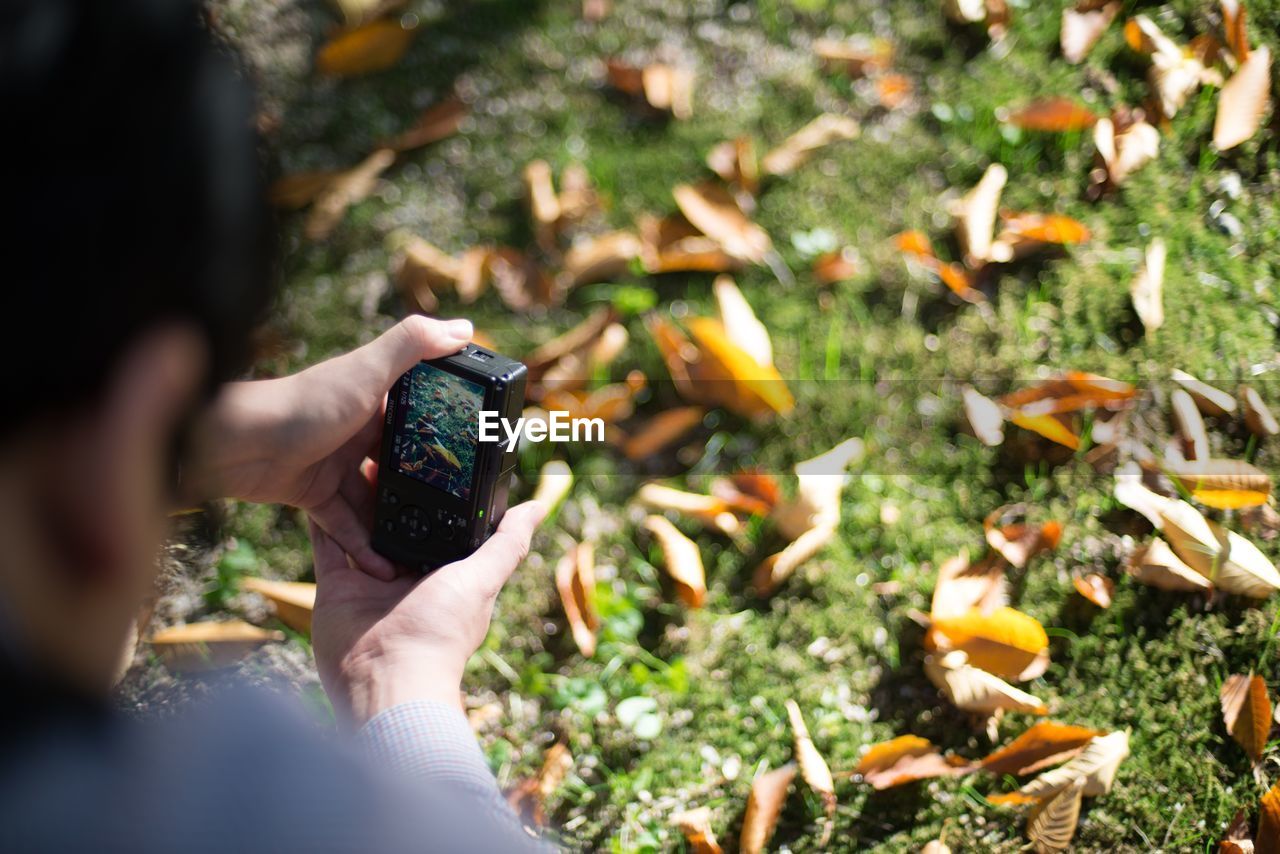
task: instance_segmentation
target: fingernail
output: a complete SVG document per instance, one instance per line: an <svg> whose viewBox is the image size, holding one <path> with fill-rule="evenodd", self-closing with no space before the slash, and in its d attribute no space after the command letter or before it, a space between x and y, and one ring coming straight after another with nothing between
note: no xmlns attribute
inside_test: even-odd
<svg viewBox="0 0 1280 854"><path fill-rule="evenodd" d="M462 319L456 319L445 322L445 331L451 336L460 340L470 340L473 333L473 326L470 320Z"/></svg>

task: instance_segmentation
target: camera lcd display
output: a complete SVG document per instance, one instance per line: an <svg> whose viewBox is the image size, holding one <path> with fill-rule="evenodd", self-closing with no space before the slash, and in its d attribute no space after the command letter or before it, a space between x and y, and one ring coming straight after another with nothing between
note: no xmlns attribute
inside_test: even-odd
<svg viewBox="0 0 1280 854"><path fill-rule="evenodd" d="M484 387L430 365L418 364L409 375L407 401L401 406L405 417L395 433L393 453L400 472L444 491L464 501L470 498L476 461L479 413L484 401Z"/></svg>

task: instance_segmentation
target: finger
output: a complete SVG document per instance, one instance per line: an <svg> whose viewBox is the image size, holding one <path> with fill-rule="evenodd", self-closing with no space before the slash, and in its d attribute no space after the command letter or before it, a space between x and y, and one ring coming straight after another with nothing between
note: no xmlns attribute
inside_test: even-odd
<svg viewBox="0 0 1280 854"><path fill-rule="evenodd" d="M322 585L336 572L347 571L347 556L333 539L319 526L314 518L308 516L308 527L313 550L313 557L315 576L318 585Z"/></svg>
<svg viewBox="0 0 1280 854"><path fill-rule="evenodd" d="M466 320L437 320L414 314L405 319L369 344L350 354L359 359L374 388L389 389L398 378L421 360L437 358L457 352L469 341L473 333L472 323Z"/></svg>
<svg viewBox="0 0 1280 854"><path fill-rule="evenodd" d="M353 466L346 469L339 484L339 494L368 528L372 528L375 519L376 507L376 480L372 481L367 478L363 467L364 461L358 466Z"/></svg>
<svg viewBox="0 0 1280 854"><path fill-rule="evenodd" d="M487 597L495 597L527 554L532 535L547 513L547 507L540 502L529 501L508 510L494 535L472 555L441 570L448 571L454 566L459 579L465 579L465 583L476 585L479 593Z"/></svg>
<svg viewBox="0 0 1280 854"><path fill-rule="evenodd" d="M355 563L365 573L381 580L392 580L396 574L396 569L389 560L372 550L370 530L340 493L310 511L312 517Z"/></svg>

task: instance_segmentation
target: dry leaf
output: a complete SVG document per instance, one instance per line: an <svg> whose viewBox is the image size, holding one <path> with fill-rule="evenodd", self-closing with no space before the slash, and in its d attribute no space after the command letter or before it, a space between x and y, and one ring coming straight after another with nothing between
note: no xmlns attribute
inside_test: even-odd
<svg viewBox="0 0 1280 854"><path fill-rule="evenodd" d="M897 109L907 102L914 91L914 84L910 78L904 75L895 73L888 73L875 78L875 91L879 105L888 110Z"/></svg>
<svg viewBox="0 0 1280 854"><path fill-rule="evenodd" d="M980 761L981 769L997 775L1011 774L1019 776L1029 774L1060 763L1078 755L1092 739L1104 734L1088 728L1061 724L1049 721L1041 721L1032 726L1011 742Z"/></svg>
<svg viewBox="0 0 1280 854"><path fill-rule="evenodd" d="M952 854L952 849L939 839L929 841L921 850L919 854Z"/></svg>
<svg viewBox="0 0 1280 854"><path fill-rule="evenodd" d="M859 123L850 117L825 112L785 139L781 144L764 155L760 163L762 171L766 174L779 176L788 175L806 162L817 150L839 141L855 139L860 133ZM696 225L696 220L689 217Z"/></svg>
<svg viewBox="0 0 1280 854"><path fill-rule="evenodd" d="M711 826L711 810L705 806L674 814L670 821L681 830L692 854L722 854L722 849L716 838Z"/></svg>
<svg viewBox="0 0 1280 854"><path fill-rule="evenodd" d="M1219 844L1218 854L1254 854L1254 845L1250 832L1250 823L1244 808L1238 810L1232 821L1225 830L1224 837Z"/></svg>
<svg viewBox="0 0 1280 854"><path fill-rule="evenodd" d="M705 573L700 553L696 544L677 529L670 521L661 516L649 515L644 522L644 527L652 533L663 551L665 568L675 583L678 595L687 606L697 609L704 604L706 596Z"/></svg>
<svg viewBox="0 0 1280 854"><path fill-rule="evenodd" d="M745 854L761 854L772 836L785 803L788 790L796 774L796 766L790 763L772 771L759 775L753 782L744 817L738 849Z"/></svg>
<svg viewBox="0 0 1280 854"><path fill-rule="evenodd" d="M710 493L720 498L736 512L748 515L768 515L780 500L780 492L775 479L771 475L749 471L743 471L728 477L720 477L713 479L710 485Z"/></svg>
<svg viewBox="0 0 1280 854"><path fill-rule="evenodd" d="M965 553L942 563L938 570L938 577L931 600L930 617L935 618L963 615L976 608L983 613L989 613L1008 604L1008 586L1004 571L1005 564L997 557L990 556L975 564L970 563Z"/></svg>
<svg viewBox="0 0 1280 854"><path fill-rule="evenodd" d="M334 182L342 173L336 170L316 170L286 175L273 182L268 189L268 200L273 206L288 210L298 210L310 204Z"/></svg>
<svg viewBox="0 0 1280 854"><path fill-rule="evenodd" d="M1185 50L1163 34L1151 19L1144 15L1138 15L1126 24L1126 38L1143 52L1150 53L1152 64L1148 76L1164 117L1170 120L1193 93L1206 83L1220 85L1221 76L1206 67L1202 59L1192 51Z"/></svg>
<svg viewBox="0 0 1280 854"><path fill-rule="evenodd" d="M750 263L764 264L774 248L769 236L761 227L750 221L729 192L722 186L705 182L698 185L679 184L671 191L678 207L687 220L731 256Z"/></svg>
<svg viewBox="0 0 1280 854"><path fill-rule="evenodd" d="M327 238L341 221L350 206L364 200L372 193L382 172L394 163L395 152L386 148L376 150L357 166L336 176L316 198L304 227L304 233L308 239L317 241Z"/></svg>
<svg viewBox="0 0 1280 854"><path fill-rule="evenodd" d="M1023 569L1031 558L1045 551L1056 548L1061 538L1062 528L1061 523L1050 521L1038 526L1031 526L1019 523L997 526L1002 519L1023 514L1026 509L1024 505L1008 505L991 512L984 520L984 534L989 545L1014 567Z"/></svg>
<svg viewBox="0 0 1280 854"><path fill-rule="evenodd" d="M573 758L565 743L558 742L546 751L543 764L537 776L521 781L507 794L507 802L517 814L523 817L525 821L535 827L542 827L546 825L545 808L546 801L563 782L573 764Z"/></svg>
<svg viewBox="0 0 1280 854"><path fill-rule="evenodd" d="M1191 375L1178 369L1173 369L1169 377L1191 396L1200 412L1207 416L1218 417L1234 414L1237 408L1237 402L1229 393L1203 382Z"/></svg>
<svg viewBox="0 0 1280 854"><path fill-rule="evenodd" d="M414 303L422 312L433 312L438 306L437 289L456 285L461 273L461 265L457 259L417 236L408 238L403 248L403 255L394 275L396 283L406 297Z"/></svg>
<svg viewBox="0 0 1280 854"><path fill-rule="evenodd" d="M539 266L532 257L510 247L499 247L490 251L486 263L486 268L495 290L506 305L513 310L523 312L535 306L547 306L559 301L563 296L563 292L557 290L553 281Z"/></svg>
<svg viewBox="0 0 1280 854"><path fill-rule="evenodd" d="M730 339L728 331L721 322L708 318L693 318L686 322L697 346L699 358L691 373L701 387L699 391L709 400L716 401L745 417L761 417L775 414L786 415L794 409L795 402L784 380L771 364L761 364Z"/></svg>
<svg viewBox="0 0 1280 854"><path fill-rule="evenodd" d="M829 840L833 824L837 802L834 789L834 780L827 764L812 741L799 706L794 700L788 699L786 705L794 740L794 752L804 782L822 799L827 818L826 828L819 843L820 848L825 846Z"/></svg>
<svg viewBox="0 0 1280 854"><path fill-rule="evenodd" d="M1040 699L1009 684L997 677L969 664L967 654L959 649L942 655L926 657L924 665L925 674L953 705L962 710L989 714L999 711L1019 711L1046 715L1049 709Z"/></svg>
<svg viewBox="0 0 1280 854"><path fill-rule="evenodd" d="M1001 409L995 402L981 394L971 387L965 386L962 392L964 410L968 425L975 436L987 447L998 447L1004 440L1003 424L1004 418Z"/></svg>
<svg viewBox="0 0 1280 854"><path fill-rule="evenodd" d="M944 757L932 743L926 739L912 735L904 735L883 743L873 745L861 759L854 772L875 789L880 790L924 779L941 776L950 776L966 773L973 769L969 763L956 757Z"/></svg>
<svg viewBox="0 0 1280 854"><path fill-rule="evenodd" d="M952 205L950 212L957 219L957 235L965 257L965 263L971 267L977 267L988 261L999 260L991 257L996 217L1001 193L1008 177L1007 169L999 164L990 164L979 182L969 193Z"/></svg>
<svg viewBox="0 0 1280 854"><path fill-rule="evenodd" d="M1212 588L1209 580L1179 559L1164 540L1157 537L1131 557L1126 568L1128 573L1140 583L1166 590L1188 592L1206 591Z"/></svg>
<svg viewBox="0 0 1280 854"><path fill-rule="evenodd" d="M637 220L641 236L641 258L646 271L654 274L681 271L724 272L740 267L743 262L724 251L718 242L700 232L681 215L662 219L646 216Z"/></svg>
<svg viewBox="0 0 1280 854"><path fill-rule="evenodd" d="M615 320L615 313L608 307L601 307L594 311L580 323L569 330L539 347L524 359L531 380L540 379L545 372L554 365L569 357L577 357L578 362L586 362L580 355L589 350Z"/></svg>
<svg viewBox="0 0 1280 854"><path fill-rule="evenodd" d="M936 257L930 241L925 233L915 230L900 233L894 237L895 246L902 252L920 257Z"/></svg>
<svg viewBox="0 0 1280 854"><path fill-rule="evenodd" d="M1085 779L1080 777L1053 795L1043 799L1033 808L1027 819L1027 835L1037 853L1067 851L1078 824Z"/></svg>
<svg viewBox="0 0 1280 854"><path fill-rule="evenodd" d="M316 592L315 583L278 581L252 577L247 577L241 580L242 588L256 592L270 600L273 604L277 617L289 627L304 634L310 635Z"/></svg>
<svg viewBox="0 0 1280 854"><path fill-rule="evenodd" d="M574 476L571 468L565 461L553 459L544 464L540 470L538 482L531 500L537 501L547 508L548 515L554 511L569 493L574 481Z"/></svg>
<svg viewBox="0 0 1280 854"><path fill-rule="evenodd" d="M814 261L813 272L815 278L820 284L828 285L855 278L862 271L856 251L850 247L822 254Z"/></svg>
<svg viewBox="0 0 1280 854"><path fill-rule="evenodd" d="M642 486L635 496L637 500L649 508L664 511L668 510L683 514L729 535L735 534L740 528L740 523L723 500L714 496L688 492L654 483L647 483Z"/></svg>
<svg viewBox="0 0 1280 854"><path fill-rule="evenodd" d="M1098 607L1104 609L1109 608L1112 603L1115 583L1110 579L1097 573L1073 574L1073 586L1080 595Z"/></svg>
<svg viewBox="0 0 1280 854"><path fill-rule="evenodd" d="M855 78L887 71L892 63L894 49L892 44L884 39L855 36L841 41L827 38L821 38L814 41L813 50L825 67L834 70L843 70L851 77Z"/></svg>
<svg viewBox="0 0 1280 854"><path fill-rule="evenodd" d="M1097 796L1109 792L1120 764L1129 754L1129 734L1125 731L1118 731L1106 735L1098 736L1091 740L1081 753L1061 767L1046 772L1022 787L1016 794L1026 798L1042 799L1051 797L1079 780L1084 779L1083 794L1087 796ZM994 802L1002 802L996 798L988 798Z"/></svg>
<svg viewBox="0 0 1280 854"><path fill-rule="evenodd" d="M406 26L397 18L377 20L341 32L322 46L316 56L316 68L320 73L331 76L346 77L363 75L383 71L396 65L407 51L416 34L416 27Z"/></svg>
<svg viewBox="0 0 1280 854"><path fill-rule="evenodd" d="M1210 453L1208 435L1204 422L1196 405L1190 394L1182 389L1175 389L1171 395L1170 400L1174 423L1181 438L1184 456L1192 460L1203 460L1208 458Z"/></svg>
<svg viewBox="0 0 1280 854"><path fill-rule="evenodd" d="M549 252L555 249L556 227L561 215L559 200L553 184L551 166L544 160L534 160L526 165L522 174L526 197L534 226L535 240L540 248Z"/></svg>
<svg viewBox="0 0 1280 854"><path fill-rule="evenodd" d="M1220 150L1228 150L1241 144L1253 136L1259 128L1263 113L1269 108L1271 83L1270 71L1271 61L1269 46L1262 44L1253 51L1221 89L1213 136L1214 145Z"/></svg>
<svg viewBox="0 0 1280 854"><path fill-rule="evenodd" d="M1246 11L1242 0L1222 0L1221 4L1224 38L1227 46L1237 62L1243 62L1248 58L1249 52L1246 25Z"/></svg>
<svg viewBox="0 0 1280 854"><path fill-rule="evenodd" d="M661 451L680 439L704 421L706 410L697 406L685 406L664 410L651 418L634 431L622 446L623 453L629 460L643 460Z"/></svg>
<svg viewBox="0 0 1280 854"><path fill-rule="evenodd" d="M1130 295L1135 310L1147 333L1154 332L1164 324L1163 293L1163 285L1167 252L1164 241L1158 237L1153 239L1146 249L1144 263L1130 285Z"/></svg>
<svg viewBox="0 0 1280 854"><path fill-rule="evenodd" d="M1242 385L1238 392L1246 425L1251 432L1260 439L1265 439L1280 433L1280 424L1255 390L1247 386Z"/></svg>
<svg viewBox="0 0 1280 854"><path fill-rule="evenodd" d="M692 99L694 76L691 70L672 67L664 64L651 64L643 69L641 73L642 87L645 99L654 108L660 111L669 112L676 119L688 119L692 114Z"/></svg>
<svg viewBox="0 0 1280 854"><path fill-rule="evenodd" d="M1220 691L1220 701L1225 727L1234 740L1243 747L1247 755L1256 763L1260 761L1265 748L1272 721L1272 709L1265 682L1260 675L1235 675L1228 676Z"/></svg>
<svg viewBox="0 0 1280 854"><path fill-rule="evenodd" d="M170 627L156 632L148 641L168 668L177 672L198 672L224 668L232 666L266 643L285 639L283 632L266 630L239 620L219 621L205 621Z"/></svg>
<svg viewBox="0 0 1280 854"><path fill-rule="evenodd" d="M412 126L400 134L387 141L382 145L401 153L421 147L448 137L457 133L463 120L469 115L469 108L457 98L450 96L426 109Z"/></svg>
<svg viewBox="0 0 1280 854"><path fill-rule="evenodd" d="M974 666L1005 679L1025 681L1042 674L1048 665L1048 637L1040 623L1028 615L1008 607L1001 607L984 614L977 607L959 616L944 616L933 620L930 633L925 639L941 651L960 649L968 654L969 662Z"/></svg>
<svg viewBox="0 0 1280 854"><path fill-rule="evenodd" d="M1112 118L1102 118L1094 127L1094 143L1105 174L1105 181L1114 187L1122 184L1130 175L1155 158L1159 151L1160 134L1153 125L1141 120L1134 121L1118 133Z"/></svg>
<svg viewBox="0 0 1280 854"><path fill-rule="evenodd" d="M1244 595L1260 599L1267 598L1280 587L1280 574L1267 557L1245 538L1204 517L1196 508L1184 501L1170 499L1161 512L1161 528L1177 555L1189 566L1225 592Z"/></svg>
<svg viewBox="0 0 1280 854"><path fill-rule="evenodd" d="M1280 850L1280 783L1268 791L1260 800L1258 829L1255 841L1256 854L1277 854Z"/></svg>
<svg viewBox="0 0 1280 854"><path fill-rule="evenodd" d="M708 153L706 160L708 167L727 183L736 185L749 194L755 194L759 187L759 164L756 153L754 141L749 137L744 136L718 143Z"/></svg>
<svg viewBox="0 0 1280 854"><path fill-rule="evenodd" d="M1123 5L1117 1L1100 4L1089 2L1078 3L1076 7L1063 10L1060 32L1060 45L1063 56L1070 64L1077 64L1083 61L1101 36L1111 24Z"/></svg>
<svg viewBox="0 0 1280 854"><path fill-rule="evenodd" d="M773 350L768 330L759 320L732 278L727 275L719 275L713 283L713 291L721 322L730 341L761 365L773 365Z"/></svg>
<svg viewBox="0 0 1280 854"><path fill-rule="evenodd" d="M572 636L583 657L591 658L596 648L596 635L600 622L594 603L595 595L594 548L591 543L585 542L571 547L558 563L555 574L557 588Z"/></svg>
<svg viewBox="0 0 1280 854"><path fill-rule="evenodd" d="M1088 109L1065 97L1049 97L1036 100L1017 110L1010 112L1005 111L1000 116L1001 120L1016 127L1026 130L1057 133L1086 130L1093 127L1099 117Z"/></svg>
<svg viewBox="0 0 1280 854"><path fill-rule="evenodd" d="M1272 487L1270 476L1256 467L1244 461L1220 459L1207 459L1188 462L1172 462L1168 465L1169 475L1174 482L1203 504L1218 509L1236 509L1262 505L1268 501Z"/></svg>

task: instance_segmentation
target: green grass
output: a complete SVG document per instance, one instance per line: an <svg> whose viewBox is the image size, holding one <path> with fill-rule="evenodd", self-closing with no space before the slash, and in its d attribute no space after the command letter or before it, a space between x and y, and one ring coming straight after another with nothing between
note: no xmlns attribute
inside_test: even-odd
<svg viewBox="0 0 1280 854"><path fill-rule="evenodd" d="M1033 518L1065 522L1062 546L1027 570L1016 604L1051 627L1053 666L1028 686L1069 723L1132 731L1132 752L1109 795L1087 800L1076 842L1079 850L1208 850L1235 811L1260 795L1242 751L1222 731L1216 696L1225 675L1256 669L1280 689L1271 643L1275 605L1172 595L1137 586L1118 570L1122 544L1109 482L1078 459L1050 467L1017 435L997 451L957 433L961 380L1000 393L1053 369L1080 368L1131 380L1148 389L1135 416L1139 435L1165 436L1166 371L1177 365L1230 389L1260 367L1259 387L1275 406L1277 276L1277 152L1271 131L1223 156L1207 151L1216 99L1207 91L1175 118L1157 160L1111 197L1092 204L1082 194L1092 157L1088 140L1011 133L994 119L995 108L1041 95L1086 93L1098 109L1143 98L1145 69L1113 27L1082 67L1068 66L1056 53L1059 4L1017 3L1007 56L993 55L981 33L947 25L934 2L618 2L611 18L593 27L577 20L577 4L498 0L460 4L412 2L427 26L401 66L382 75L337 83L313 80L306 61L333 18L320 6L225 0L219 19L232 38L248 47L269 108L283 120L274 142L283 170L348 165L454 84L475 103L463 134L413 154L386 175L385 191L356 207L328 242L306 244L297 218L287 220L286 293L274 326L285 346L261 361L262 374L292 370L368 340L405 311L387 280L389 234L403 227L452 252L480 241L529 244L518 172L532 158L584 163L606 200L610 225L625 227L638 212L671 212L670 186L704 176L704 152L718 140L746 133L769 146L822 110L847 111L864 121L863 139L831 148L795 175L769 184L756 213L798 281L781 288L766 269L747 269L736 279L772 332L778 364L799 400L794 417L763 427L722 415L714 432L718 468L749 462L778 472L855 434L869 449L845 493L840 538L768 601L752 599L745 588L770 530L753 525L746 554L714 535L698 532L711 588L706 608L692 613L677 604L627 503L644 474L595 449L572 449L578 485L500 601L492 632L469 674L474 699L501 703L502 716L481 738L503 783L535 770L552 739L567 738L577 764L548 807L568 846L621 851L681 848L667 817L684 806L712 806L720 839L735 840L754 770L790 759L784 700L795 697L832 768L851 769L865 744L911 732L972 757L991 747L969 719L943 702L922 673L920 635L907 611L927 607L936 565L962 548L981 549L981 518L1005 502L1030 501ZM944 199L971 186L991 161L1009 167L1006 208L1065 212L1086 222L1095 239L1079 249L1008 268L985 308L957 304L938 284L911 277L889 241L898 230L920 227L954 258ZM978 776L878 792L842 779L834 848L909 852L942 832L955 850L1015 851L1023 844L1019 818L981 800L1007 783ZM641 120L601 87L598 58L619 53L641 59L660 48L698 69L695 117L681 124ZM918 86L912 106L888 115L868 104L860 84L819 73L803 45L824 32L883 34L898 45L897 64ZM568 638L550 577L565 536L598 535L603 636L595 658L583 661ZM491 294L471 308L446 302L441 314L470 316L514 356L566 329L616 287L576 291L564 307L529 317L511 316ZM293 511L235 506L228 527L280 576L307 576L306 532ZM1141 249L1153 234L1169 244L1165 328L1144 337L1126 295ZM822 293L792 235L824 228L861 254L864 273ZM813 850L822 807L808 795L793 793L773 845ZM1182 40L1210 27L1210 0L1182 0L1164 7L1130 2ZM627 279L694 313L709 313L709 275ZM1116 604L1101 613L1071 594L1070 573L1081 568L1117 579ZM1245 192L1225 206L1245 227L1238 239L1215 228L1207 213L1226 171L1239 173ZM644 740L615 717L618 703L636 695L654 699L662 733ZM638 318L629 320L633 343L612 376L639 366L655 379L666 376ZM1250 3L1251 35L1269 41L1280 24L1280 1ZM1245 439L1217 429L1221 454L1243 455ZM1018 734L1032 718L1008 715L1000 739ZM836 653L828 663L806 650L821 636ZM527 476L550 454L544 446L522 460ZM872 583L899 580L897 595L877 596ZM1274 470L1276 448L1259 448L1257 463ZM901 511L895 525L880 521L886 504ZM663 389L645 411L673 402ZM1114 95L1095 83L1114 74Z"/></svg>

